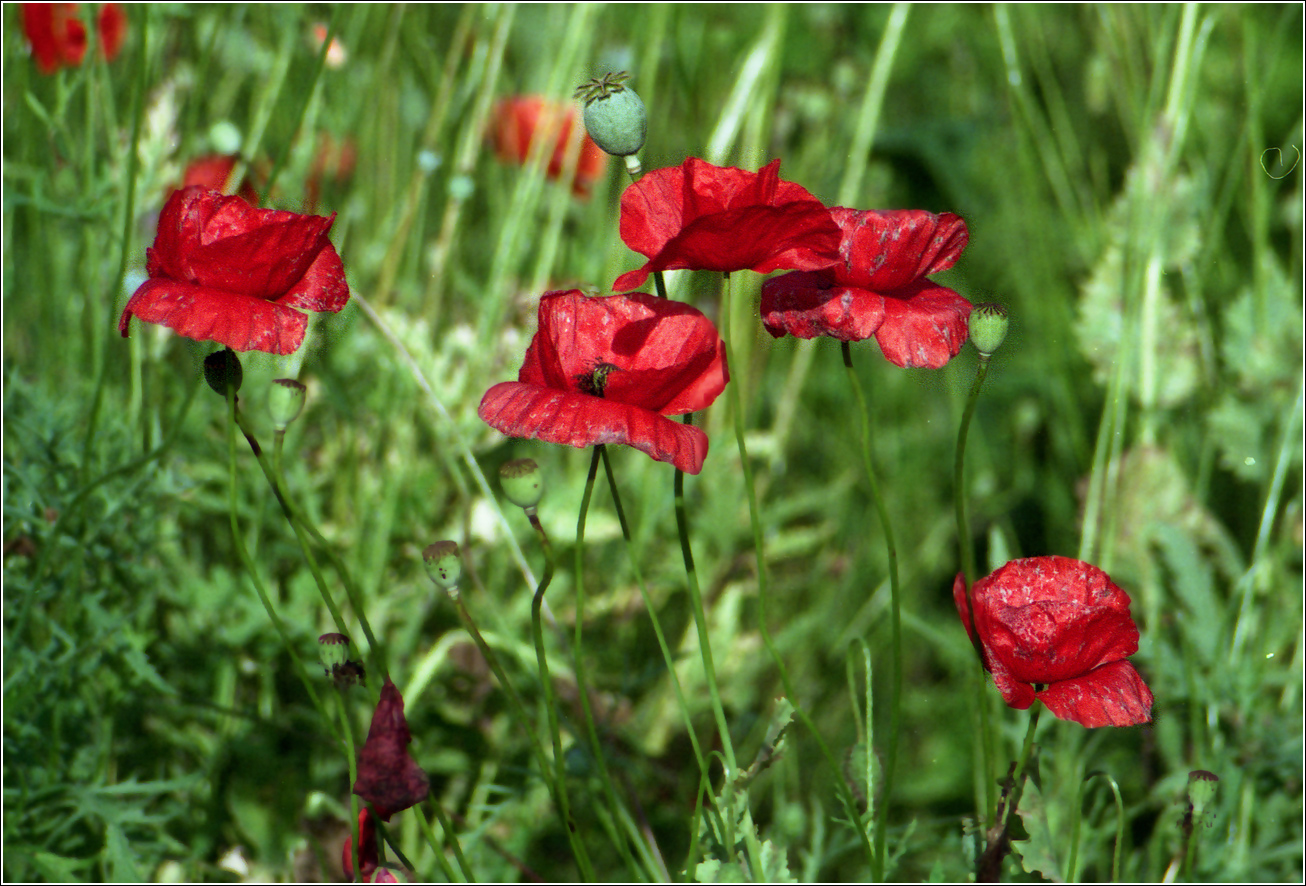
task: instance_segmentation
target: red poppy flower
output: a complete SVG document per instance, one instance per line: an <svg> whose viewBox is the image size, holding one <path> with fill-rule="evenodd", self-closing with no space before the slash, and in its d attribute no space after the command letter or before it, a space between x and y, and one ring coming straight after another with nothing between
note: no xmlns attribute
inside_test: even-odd
<svg viewBox="0 0 1306 886"><path fill-rule="evenodd" d="M545 293L539 304L539 328L527 350L518 381L496 384L484 397L477 412L484 421L505 434L580 447L610 443L626 444L693 475L701 470L709 442L701 429L664 417L699 411L714 401L728 382L724 345L711 321L692 306L639 293L622 296L590 297L574 290Z"/></svg>
<svg viewBox="0 0 1306 886"><path fill-rule="evenodd" d="M577 112L574 106L555 102L539 96L520 96L499 101L494 110L491 137L497 157L505 163L522 164L528 160L532 144L537 137L552 138L554 146L546 168L546 176L555 180L562 178L570 142L578 131L581 142L572 185L573 192L580 196L587 196L594 182L602 177L606 169L607 155L599 149L582 127L577 127Z"/></svg>
<svg viewBox="0 0 1306 886"><path fill-rule="evenodd" d="M651 171L627 188L621 198L620 234L627 246L651 259L640 269L623 274L613 284L616 291L638 288L654 270L698 269L728 272L749 269L763 274L778 269L816 270L836 264L841 234L828 209L800 185L780 180L778 158L757 172L716 166L691 156L682 166Z"/></svg>
<svg viewBox="0 0 1306 886"><path fill-rule="evenodd" d="M366 883L379 864L379 855L376 834L371 810L365 807L359 812L359 864L363 881ZM352 843L353 839L352 834L346 838L342 852L342 865L345 876L352 880L354 876L352 856Z"/></svg>
<svg viewBox="0 0 1306 886"><path fill-rule="evenodd" d="M76 66L82 64L88 44L86 31L80 17L79 3L28 3L23 5L23 28L40 71L49 75L63 66ZM117 3L106 3L101 7L98 19L99 43L107 59L114 59L126 38L126 16Z"/></svg>
<svg viewBox="0 0 1306 886"><path fill-rule="evenodd" d="M239 159L238 155L221 155L215 154L201 157L188 164L184 173L181 188L197 186L216 191L225 191L230 177ZM242 181L236 193L240 198L256 207L260 201L257 193L247 179Z"/></svg>
<svg viewBox="0 0 1306 886"><path fill-rule="evenodd" d="M407 746L411 740L403 709L403 699L394 684L387 677L370 725L368 736L359 756L358 775L352 791L371 804L376 815L387 822L394 813L410 808L426 799L429 793L428 777L407 752Z"/></svg>
<svg viewBox="0 0 1306 886"><path fill-rule="evenodd" d="M956 292L925 279L926 275L951 268L969 242L965 221L949 212L938 216L921 210L861 211L837 207L829 210L843 232L838 265L813 273L790 273L767 280L762 287L761 312L765 327L775 338L788 334L803 338L828 336L849 342L875 337L887 359L901 367L940 368L961 349L967 338L971 304Z"/></svg>
<svg viewBox="0 0 1306 886"><path fill-rule="evenodd" d="M953 591L958 611L974 642L977 632L985 664L1008 705L1023 711L1037 698L1057 717L1089 727L1133 725L1150 722L1153 696L1139 674L1125 659L1137 651L1139 633L1129 613L1130 599L1101 569L1077 560L1054 555L1011 561L987 577L976 582L971 593L974 629L968 611L964 577L958 574Z"/></svg>
<svg viewBox="0 0 1306 886"><path fill-rule="evenodd" d="M308 322L304 311L339 312L350 297L341 261L327 236L334 218L254 208L243 200L195 186L175 191L162 209L155 243L147 252L148 279L132 296L118 323L123 337L128 334L131 316L170 327L188 338L216 341L238 351L257 350L287 355L301 346Z"/></svg>

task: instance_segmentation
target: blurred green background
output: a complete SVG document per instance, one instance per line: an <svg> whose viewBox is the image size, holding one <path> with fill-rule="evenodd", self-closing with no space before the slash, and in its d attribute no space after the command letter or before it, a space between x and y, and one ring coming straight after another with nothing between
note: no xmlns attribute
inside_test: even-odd
<svg viewBox="0 0 1306 886"><path fill-rule="evenodd" d="M496 99L534 93L564 101L584 79L625 68L650 111L646 170L696 157L751 168L782 157L781 175L834 205L958 212L970 226L970 248L940 282L1010 309L1013 332L996 358L970 436L967 497L984 572L1013 557L1060 553L1093 561L1130 593L1143 639L1135 661L1157 698L1150 727L1090 731L1045 717L1037 788L1007 878L1064 877L1073 812L1086 773L1110 773L1125 802L1120 878L1158 880L1178 872L1188 771L1209 769L1222 779L1200 829L1194 880L1299 880L1302 875L1302 13L1300 5L1194 6L234 5L126 6L128 38L120 54L43 76L31 60L16 5L3 9L4 872L6 879L339 879L349 774L234 556L228 521L224 404L198 385L200 360L213 348L137 322L124 341L116 320L142 274L159 207L194 158L240 150L256 189L278 168L270 206L337 214L332 234L357 300L338 316L315 318L307 345L291 359L247 354L242 404L269 437L263 404L269 379L296 375L309 386L309 408L286 438L290 486L357 578L405 699L414 748L482 880L574 879L576 868L501 692L419 563L424 545L452 537L467 554L467 604L533 704L539 702L528 602L543 560L522 517L478 484L508 458L534 457L549 477L540 517L569 565L588 454L495 434L474 413L489 385L515 376L545 289L597 288L643 262L618 239L619 162L582 198L535 164L504 162L487 140ZM887 573L837 345L772 339L742 311L729 328L761 503L773 633L801 697L829 744L851 761L859 736L848 668L860 639L872 650L878 751L888 711ZM949 595L958 562L951 464L957 426L976 361L969 349L942 371L896 369L868 342L853 348L875 421L874 457L898 538L907 650L904 739L890 815L895 879L966 879L974 864L977 704L989 704L1013 760L1026 718L970 691L973 656ZM684 876L698 776L606 490L598 491L586 534L586 654L610 764L674 878ZM688 493L716 660L735 742L747 760L760 749L781 687L758 633L753 539L726 397L702 417L713 448ZM811 738L795 726L784 752L748 789L758 828L798 879L864 880L865 863ZM700 735L712 735L671 511L671 469L629 449L612 452L642 569L675 648ZM305 657L330 623L275 500L245 451L238 510L247 543ZM586 742L574 740L576 696L565 645L550 656L564 708L578 818L601 877L655 876L623 864L604 832ZM1083 798L1078 874L1109 880L1117 814L1105 782L1090 782ZM719 276L678 271L671 294L719 315ZM559 624L572 625L574 576L568 564L547 596ZM394 834L423 877L436 870L408 815ZM322 134L356 152L351 170L316 168ZM318 70L314 23L330 24L344 53ZM762 278L738 273L748 305ZM355 696L359 730L371 709Z"/></svg>

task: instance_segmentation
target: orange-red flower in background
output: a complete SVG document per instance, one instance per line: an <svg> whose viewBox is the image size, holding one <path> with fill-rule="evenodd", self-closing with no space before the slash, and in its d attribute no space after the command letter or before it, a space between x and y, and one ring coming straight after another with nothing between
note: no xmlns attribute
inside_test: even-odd
<svg viewBox="0 0 1306 886"><path fill-rule="evenodd" d="M87 33L80 16L80 3L27 3L22 5L23 30L29 42L39 70L45 74L51 74L64 66L79 66L84 59L88 43ZM107 60L115 58L125 40L127 27L126 16L119 4L107 3L101 6L97 22L99 43Z"/></svg>
<svg viewBox="0 0 1306 886"><path fill-rule="evenodd" d="M778 158L757 172L717 166L691 156L681 166L651 171L625 189L621 198L620 235L628 247L650 259L642 268L619 276L612 288L620 292L641 286L651 272L675 269L695 269L728 272L749 269L763 274L780 269L816 270L838 263L841 233L826 207L800 185L780 180Z"/></svg>
<svg viewBox="0 0 1306 886"><path fill-rule="evenodd" d="M132 317L167 326L189 338L215 341L238 351L256 350L287 355L300 347L308 325L304 311L338 312L348 303L349 291L341 260L327 237L334 218L254 208L240 198L196 186L174 191L161 212L155 242L147 252L148 280L137 289L120 317L119 330L125 338Z"/></svg>
<svg viewBox="0 0 1306 886"><path fill-rule="evenodd" d="M215 154L204 156L192 161L187 166L184 173L181 188L197 186L210 190L225 192L229 179L239 160L238 155L228 155ZM253 206L257 206L260 201L257 193L247 178L242 181L235 194Z"/></svg>
<svg viewBox="0 0 1306 886"><path fill-rule="evenodd" d="M383 821L388 821L392 815L422 802L429 795L429 782L426 774L409 755L407 747L411 740L404 712L403 699L394 684L387 677L372 719L366 741L359 755L357 777L352 791L371 804L374 812Z"/></svg>
<svg viewBox="0 0 1306 886"><path fill-rule="evenodd" d="M978 639L985 666L1008 705L1023 711L1038 698L1056 717L1089 727L1134 725L1150 722L1153 695L1127 658L1138 650L1139 632L1130 615L1130 598L1102 570L1081 561L1055 555L1013 560L973 585L968 606L964 576L957 575L953 590L957 610L973 642Z"/></svg>
<svg viewBox="0 0 1306 886"><path fill-rule="evenodd" d="M703 430L666 417L704 409L720 394L728 380L724 345L711 321L692 306L641 293L591 298L576 290L545 293L539 304L539 329L528 348L517 382L498 383L485 394L478 411L479 417L504 434L580 447L610 443L629 445L694 475L701 470L709 445Z"/></svg>
<svg viewBox="0 0 1306 886"><path fill-rule="evenodd" d="M971 303L954 291L929 281L925 276L952 267L969 241L965 221L950 212L938 215L919 210L863 211L837 207L830 210L842 233L839 263L821 271L780 275L762 284L761 314L765 327L775 338L788 334L803 338L830 336L847 342L875 337L887 359L901 367L940 368L959 352L967 338Z"/></svg>
<svg viewBox="0 0 1306 886"><path fill-rule="evenodd" d="M366 883L379 864L379 855L375 827L370 808L364 807L359 814L359 842L358 855L362 881ZM342 865L345 876L353 881L354 873L352 854L352 845L353 839L352 834L346 838L342 852Z"/></svg>
<svg viewBox="0 0 1306 886"><path fill-rule="evenodd" d="M580 196L587 196L592 186L605 172L608 155L598 148L582 127L577 125L578 114L574 106L551 101L541 96L521 96L505 99L497 103L493 111L490 137L497 157L504 163L523 164L528 158L535 138L551 138L553 144L545 174L555 180L563 178L570 141L578 136L581 140L572 185L573 192Z"/></svg>

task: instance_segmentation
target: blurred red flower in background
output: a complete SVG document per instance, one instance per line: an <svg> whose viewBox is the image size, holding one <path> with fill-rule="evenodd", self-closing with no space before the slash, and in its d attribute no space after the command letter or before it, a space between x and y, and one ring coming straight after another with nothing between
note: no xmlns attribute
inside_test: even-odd
<svg viewBox="0 0 1306 886"><path fill-rule="evenodd" d="M334 218L254 208L243 200L196 186L174 191L161 212L155 242L147 252L148 280L137 289L120 317L119 330L126 337L132 316L169 327L189 338L215 341L238 351L256 350L287 355L301 346L307 327L305 311L338 312L348 303L349 291L341 260L327 237Z"/></svg>
<svg viewBox="0 0 1306 886"><path fill-rule="evenodd" d="M425 800L429 793L428 777L408 753L407 747L411 739L404 714L402 697L392 681L387 678L372 719L366 741L359 755L357 778L352 791L371 804L376 815L383 821L388 821L393 814L412 807Z"/></svg>
<svg viewBox="0 0 1306 886"><path fill-rule="evenodd" d="M531 438L578 447L610 443L627 444L693 475L701 470L708 448L708 438L701 429L664 417L698 411L713 402L728 382L724 345L711 321L691 306L641 293L592 298L574 290L545 293L539 304L539 328L528 348L517 382L498 383L486 393L477 412L484 421L509 436Z"/></svg>
<svg viewBox="0 0 1306 886"><path fill-rule="evenodd" d="M952 267L969 241L965 221L950 213L938 215L919 210L861 211L836 207L829 211L842 231L838 265L812 273L790 273L767 280L762 287L761 312L764 325L773 336L792 335L803 338L830 336L847 342L875 337L887 359L901 367L940 368L959 352L967 338L971 303L954 291L925 279L927 275Z"/></svg>
<svg viewBox="0 0 1306 886"><path fill-rule="evenodd" d="M578 114L575 106L551 101L541 96L521 96L500 100L493 109L491 138L497 157L504 163L523 164L528 160L532 144L536 138L552 138L553 144L545 174L553 180L562 179L570 141L578 134L581 140L572 186L573 192L580 196L587 196L594 182L601 178L605 172L608 155L598 148L583 128L577 125Z"/></svg>
<svg viewBox="0 0 1306 886"><path fill-rule="evenodd" d="M365 807L359 812L359 847L358 852L361 878L365 883L379 864L379 855L376 834L371 810ZM352 857L352 845L353 839L352 834L346 838L342 852L342 865L344 873L351 881L354 877L354 871Z"/></svg>
<svg viewBox="0 0 1306 886"><path fill-rule="evenodd" d="M1014 560L974 584L968 608L964 576L958 575L954 583L954 602L973 642L978 638L985 666L1008 705L1023 711L1038 698L1056 717L1089 727L1134 725L1150 722L1153 696L1137 671L1125 659L1138 650L1139 632L1129 613L1130 599L1102 570L1082 561L1055 555ZM1040 691L1030 684L1045 685ZM973 627L969 609L974 611Z"/></svg>
<svg viewBox="0 0 1306 886"><path fill-rule="evenodd" d="M89 40L80 16L80 3L27 3L22 5L23 28L40 71L49 75L63 66L78 66L83 62ZM119 4L107 3L101 6L97 23L100 46L107 60L115 58L125 40L127 27L126 16Z"/></svg>
<svg viewBox="0 0 1306 886"><path fill-rule="evenodd" d="M817 270L837 263L841 233L826 207L800 185L780 180L778 158L757 172L716 166L691 156L681 166L651 171L625 189L621 199L620 235L627 246L650 259L642 268L619 276L612 288L620 292L641 286L651 272L672 269L696 269L728 272L749 269L763 274L779 269Z"/></svg>
<svg viewBox="0 0 1306 886"><path fill-rule="evenodd" d="M201 157L188 164L184 173L181 188L196 186L215 191L225 192L230 177L239 160L238 155L225 155L215 154ZM260 201L257 193L247 178L242 181L235 194L253 206L257 206Z"/></svg>

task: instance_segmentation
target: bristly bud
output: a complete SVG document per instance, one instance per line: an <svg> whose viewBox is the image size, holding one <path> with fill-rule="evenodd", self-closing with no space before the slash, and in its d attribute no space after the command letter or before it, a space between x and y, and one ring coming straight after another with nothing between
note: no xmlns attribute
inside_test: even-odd
<svg viewBox="0 0 1306 886"><path fill-rule="evenodd" d="M982 303L974 306L969 318L969 335L971 341L982 357L989 357L1001 346L1008 332L1009 322L1006 309L1001 305L990 303Z"/></svg>
<svg viewBox="0 0 1306 886"><path fill-rule="evenodd" d="M500 468L501 488L508 499L514 504L525 509L528 515L534 513L543 493L543 475L534 459L518 459L503 464Z"/></svg>
<svg viewBox="0 0 1306 886"><path fill-rule="evenodd" d="M637 153L645 143L647 131L647 112L641 99L633 90L624 85L629 76L626 72L614 73L610 72L579 87L574 97L584 100L583 121L592 140L604 151L615 156L628 156Z"/></svg>
<svg viewBox="0 0 1306 886"><path fill-rule="evenodd" d="M203 364L206 381L213 390L221 396L226 396L229 386L235 394L239 392L243 379L243 370L238 356L230 347L214 352L206 357Z"/></svg>
<svg viewBox="0 0 1306 886"><path fill-rule="evenodd" d="M276 430L283 431L298 418L304 407L306 396L306 387L295 379L274 379L269 394L268 405Z"/></svg>
<svg viewBox="0 0 1306 886"><path fill-rule="evenodd" d="M452 595L456 595L461 577L462 568L459 545L452 541L442 541L429 545L423 552L423 558L428 576L438 586Z"/></svg>

